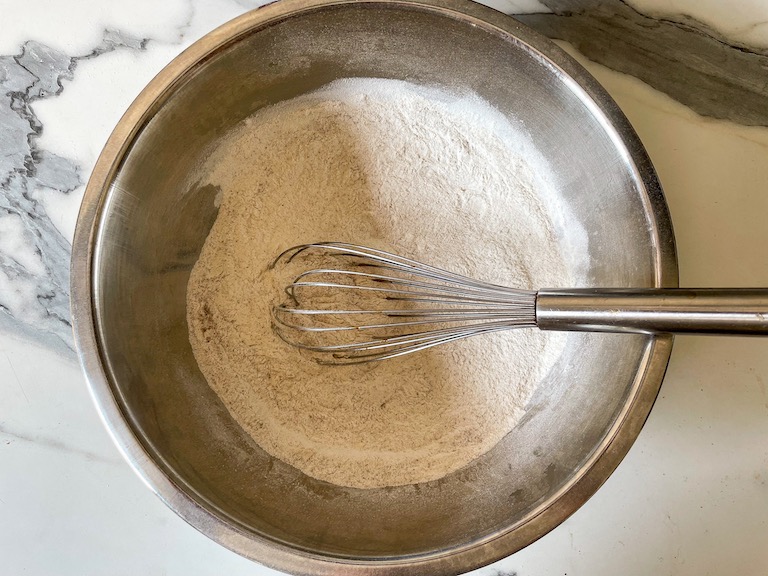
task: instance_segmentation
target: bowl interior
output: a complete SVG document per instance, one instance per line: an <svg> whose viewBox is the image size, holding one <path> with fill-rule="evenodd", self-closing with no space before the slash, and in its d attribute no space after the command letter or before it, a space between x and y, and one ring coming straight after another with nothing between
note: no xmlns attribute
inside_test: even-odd
<svg viewBox="0 0 768 576"><path fill-rule="evenodd" d="M533 48L488 26L474 25L445 13L413 6L374 3L330 6L252 28L184 74L167 95L159 99L130 146L101 206L94 250L92 299L100 350L112 391L139 442L175 484L209 511L242 531L312 553L367 560L437 553L484 540L525 522L568 488L594 454L603 449L642 382L652 338L638 335L570 334L565 353L536 394L522 423L488 454L446 478L431 483L380 490L354 490L317 481L264 453L237 425L201 375L188 342L185 303L187 279L217 214L212 190L188 179L215 143L243 119L264 106L308 92L342 77L380 77L475 91L527 130L552 166L563 200L589 235L588 284L607 286L653 286L660 276L654 220L644 186L620 141L580 88Z"/></svg>

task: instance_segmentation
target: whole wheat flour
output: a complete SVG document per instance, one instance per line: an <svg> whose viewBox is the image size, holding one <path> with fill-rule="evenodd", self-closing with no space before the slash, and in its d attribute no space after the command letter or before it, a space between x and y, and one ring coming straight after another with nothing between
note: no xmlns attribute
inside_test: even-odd
<svg viewBox="0 0 768 576"><path fill-rule="evenodd" d="M573 285L572 269L563 260L565 240L559 236L561 213L546 207L555 196L545 166L523 131L479 98L390 80L358 79L339 81L316 92L259 111L221 142L201 171L205 181L221 188L220 211L188 283L188 321L192 348L203 374L235 419L265 451L315 478L348 487L370 488L431 481L455 471L491 449L518 422L535 387L543 379L561 352L565 336L533 329L480 336L379 363L341 367L321 367L279 339L270 327L270 306L279 299L287 278L278 278L267 267L277 254L295 244L329 240L359 243L388 250L479 279L524 288Z"/></svg>

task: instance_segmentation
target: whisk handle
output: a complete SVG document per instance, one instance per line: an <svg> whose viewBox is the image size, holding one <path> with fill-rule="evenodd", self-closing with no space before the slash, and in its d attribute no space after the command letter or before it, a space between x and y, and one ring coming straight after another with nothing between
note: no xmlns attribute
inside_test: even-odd
<svg viewBox="0 0 768 576"><path fill-rule="evenodd" d="M768 289L739 288L731 289L710 288L692 289L552 289L538 290L536 301L536 325L543 330L566 330L612 332L677 333L752 335L768 334Z"/></svg>

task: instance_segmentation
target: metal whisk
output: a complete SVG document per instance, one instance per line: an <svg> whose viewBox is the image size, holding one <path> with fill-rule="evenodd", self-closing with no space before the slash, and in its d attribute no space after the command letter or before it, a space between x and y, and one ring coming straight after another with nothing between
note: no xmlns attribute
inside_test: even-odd
<svg viewBox="0 0 768 576"><path fill-rule="evenodd" d="M392 358L472 336L517 328L537 327L543 330L564 330L647 333L768 334L768 289L718 289L597 288L521 290L483 282L380 250L342 242L324 242L293 247L278 256L272 267L287 266L306 261L310 268L300 272L284 290L290 302L275 305L272 310L273 328L285 342L315 354L318 362L325 364L355 364Z"/></svg>

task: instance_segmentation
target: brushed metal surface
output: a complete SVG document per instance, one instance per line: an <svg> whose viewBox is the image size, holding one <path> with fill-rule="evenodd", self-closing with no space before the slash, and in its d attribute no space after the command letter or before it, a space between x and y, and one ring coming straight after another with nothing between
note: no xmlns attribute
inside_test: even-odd
<svg viewBox="0 0 768 576"><path fill-rule="evenodd" d="M117 446L146 484L190 524L230 549L275 568L296 574L401 575L456 574L492 562L533 542L572 513L605 481L634 441L656 398L671 350L671 336L569 334L566 352L537 392L522 423L487 455L441 481L381 490L354 490L318 482L262 452L233 420L206 383L195 362L187 336L185 297L187 278L216 215L212 192L190 178L215 142L260 107L307 92L337 78L356 76L396 78L477 92L517 123L523 124L551 164L563 199L590 234L589 285L674 287L678 284L674 240L665 200L649 160L629 123L595 80L556 46L503 14L464 0L393 1L285 0L247 14L210 33L179 56L150 83L125 114L103 150L86 189L73 244L72 306L78 350L96 405Z"/></svg>
<svg viewBox="0 0 768 576"><path fill-rule="evenodd" d="M579 330L613 332L661 332L699 334L768 335L768 289L750 288L709 288L645 289L629 288L619 289L593 288L560 290L542 289L536 295L536 325L543 330Z"/></svg>

